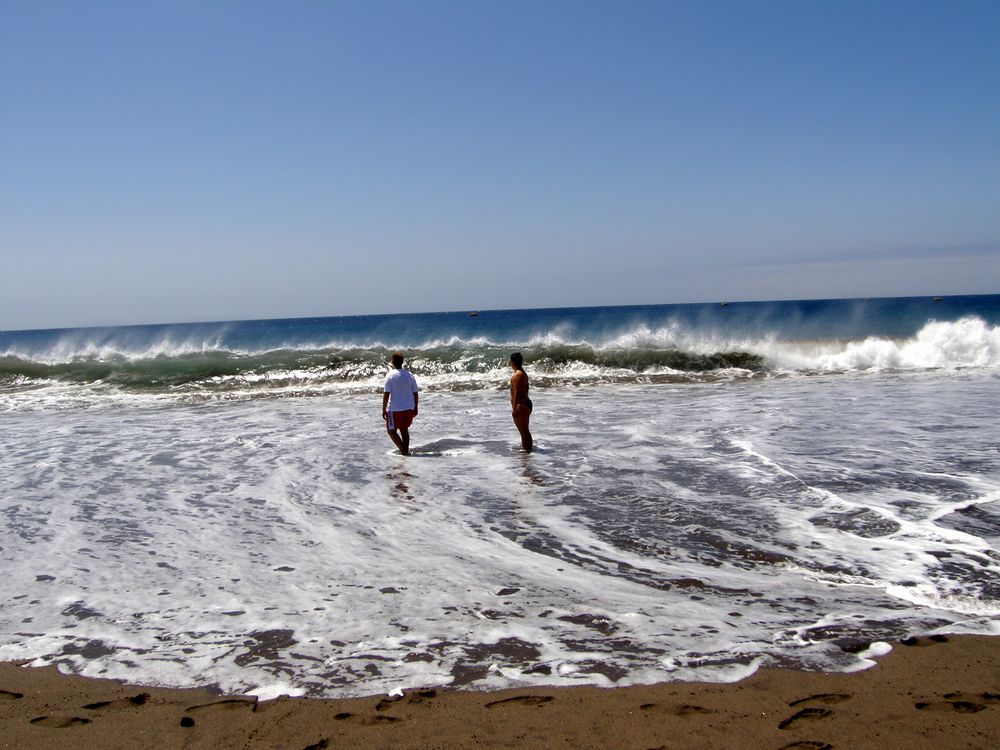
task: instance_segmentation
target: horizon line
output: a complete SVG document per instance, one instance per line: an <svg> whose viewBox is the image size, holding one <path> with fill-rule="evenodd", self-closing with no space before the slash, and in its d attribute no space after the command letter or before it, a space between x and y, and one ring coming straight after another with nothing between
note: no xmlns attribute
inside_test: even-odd
<svg viewBox="0 0 1000 750"><path fill-rule="evenodd" d="M305 315L233 319L196 320L163 322L125 323L13 329L0 329L0 334L39 333L56 331L93 330L120 328L137 328L255 323L274 321L294 321L342 318L378 318L425 315L452 315L456 314L477 315L484 313L509 312L523 312L545 310L580 310L604 308L676 307L713 305L718 306L799 302L898 300L926 298L931 301L962 297L981 297L1000 296L1000 292L968 294L912 294L904 295L849 297L818 297L763 299L739 299L672 303L668 302L590 305L562 305L530 307L433 310L381 313L364 313Z"/></svg>

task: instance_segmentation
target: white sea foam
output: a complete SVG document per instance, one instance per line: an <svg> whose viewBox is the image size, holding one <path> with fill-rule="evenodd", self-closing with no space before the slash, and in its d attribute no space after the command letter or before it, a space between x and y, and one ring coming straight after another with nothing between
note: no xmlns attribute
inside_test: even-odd
<svg viewBox="0 0 1000 750"><path fill-rule="evenodd" d="M548 332L532 335L526 339L448 336L406 340L377 336L356 338L322 338L305 343L288 339L255 346L235 346L229 339L226 325L206 331L177 332L171 329L157 336L128 335L129 329L88 330L68 331L42 345L20 341L0 350L0 357L16 358L45 365L65 364L80 361L120 361L136 362L211 354L250 358L283 353L295 354L380 353L402 350L416 358L429 357L432 362L444 352L465 353L465 362L483 352L503 352L523 348L543 355L550 351L634 352L675 350L705 356L725 352L746 352L766 357L774 367L791 371L847 371L851 370L995 367L1000 363L1000 326L991 326L978 317L967 317L954 322L928 322L914 337L903 339L872 337L858 340L802 341L783 339L778 332L753 337L737 336L688 328L676 323L655 327L640 323L627 330L580 337L559 326Z"/></svg>
<svg viewBox="0 0 1000 750"><path fill-rule="evenodd" d="M862 341L816 343L772 342L757 346L751 345L748 349L765 354L773 359L777 368L791 370L842 371L865 370L991 367L1000 366L1000 327L990 327L982 319L970 317L953 322L931 322L924 326L915 337L903 340L880 338L868 338Z"/></svg>
<svg viewBox="0 0 1000 750"><path fill-rule="evenodd" d="M468 392L427 387L413 432L415 457L390 456L376 393L356 395L316 382L314 398L184 403L172 394L116 394L113 408L10 412L0 435L0 564L0 658L33 658L89 674L174 685L218 684L227 690L259 694L369 694L424 685L616 684L671 679L737 679L775 661L831 670L862 668L876 652L857 653L856 643L883 642L950 623L960 632L998 632L1000 468L994 373L979 369L959 378L945 372L913 372L903 376L782 378L723 385L628 385L533 389L536 454L519 455L501 382ZM311 376L306 369L279 387L295 396Z"/></svg>
<svg viewBox="0 0 1000 750"><path fill-rule="evenodd" d="M868 648L858 653L858 663L850 667L845 671L858 671L864 669L870 668L876 665L876 659L886 655L892 651L892 645L884 642L876 642L871 644Z"/></svg>

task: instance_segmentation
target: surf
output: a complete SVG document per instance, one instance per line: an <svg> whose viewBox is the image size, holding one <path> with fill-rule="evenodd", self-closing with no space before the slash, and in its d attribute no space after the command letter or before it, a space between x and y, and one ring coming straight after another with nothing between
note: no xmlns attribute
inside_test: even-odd
<svg viewBox="0 0 1000 750"><path fill-rule="evenodd" d="M506 378L506 359L514 348L523 352L537 388L589 383L698 382L803 374L943 369L992 368L1000 366L1000 327L989 327L982 319L968 318L948 323L929 322L916 336L900 340L873 337L858 341L784 341L772 336L755 340L721 340L671 329L657 332L641 329L605 342L567 341L551 336L532 342L502 342L450 340L406 348L408 367L430 387L447 390L492 389ZM36 358L8 354L0 357L0 388L42 387L47 384L114 387L130 392L208 393L244 390L249 394L299 385L321 391L357 392L378 386L393 348L380 344L298 350L284 349L256 352L206 349L129 353L114 348L94 354L89 347L57 357L48 351Z"/></svg>
<svg viewBox="0 0 1000 750"><path fill-rule="evenodd" d="M0 410L24 406L26 392L37 406L45 390L75 390L77 401L99 400L111 393L183 399L286 398L374 392L380 387L391 352L401 350L426 389L448 391L499 389L507 379L509 352L522 351L535 388L606 384L729 382L788 376L936 370L955 373L969 368L996 368L1000 362L1000 297L964 298L943 307L920 300L900 300L734 304L727 306L660 306L520 311L483 311L475 318L449 313L394 316L373 316L0 333Z"/></svg>

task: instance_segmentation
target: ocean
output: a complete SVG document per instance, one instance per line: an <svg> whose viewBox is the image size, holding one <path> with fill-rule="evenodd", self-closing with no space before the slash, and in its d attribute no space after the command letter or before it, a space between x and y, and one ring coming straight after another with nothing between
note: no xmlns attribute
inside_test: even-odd
<svg viewBox="0 0 1000 750"><path fill-rule="evenodd" d="M492 311L0 332L0 660L26 659L77 673L166 686L208 686L228 694L354 696L432 685L480 689L540 685L620 685L677 680L733 681L766 666L832 671L857 671L907 636L1000 631L1000 295L982 296ZM423 389L409 458L396 454L380 419L380 388L391 351L401 350ZM511 351L522 351L531 384L534 453L520 453L506 391Z"/></svg>

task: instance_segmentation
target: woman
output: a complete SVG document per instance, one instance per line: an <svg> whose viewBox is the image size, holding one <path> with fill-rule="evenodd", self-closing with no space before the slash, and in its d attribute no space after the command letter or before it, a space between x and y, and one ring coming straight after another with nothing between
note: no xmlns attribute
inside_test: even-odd
<svg viewBox="0 0 1000 750"><path fill-rule="evenodd" d="M523 368L523 358L521 353L514 353L510 356L509 363L514 372L510 380L512 417L521 437L522 449L527 452L531 451L533 446L532 437L529 430L529 421L532 410L532 402L528 396L529 386L528 377Z"/></svg>

